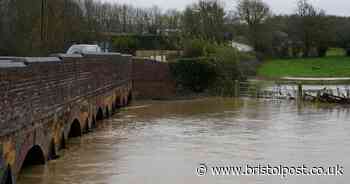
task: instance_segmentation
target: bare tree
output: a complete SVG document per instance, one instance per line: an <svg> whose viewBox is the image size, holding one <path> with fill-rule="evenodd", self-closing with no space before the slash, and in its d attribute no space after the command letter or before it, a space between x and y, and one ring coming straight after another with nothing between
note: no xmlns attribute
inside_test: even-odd
<svg viewBox="0 0 350 184"><path fill-rule="evenodd" d="M336 35L336 45L341 47L345 49L347 57L348 56L350 56L350 31L349 33L350 27L350 19L345 17L334 17L335 21L334 20L336 27L335 25Z"/></svg>
<svg viewBox="0 0 350 184"><path fill-rule="evenodd" d="M238 3L236 11L237 11L238 16L242 22L244 22L248 27L248 34L247 36L250 41L253 45L255 49L259 51L263 49L261 45L261 43L263 43L262 39L264 38L263 32L264 28L263 25L269 16L271 15L269 6L267 4L260 0L239 0Z"/></svg>
<svg viewBox="0 0 350 184"><path fill-rule="evenodd" d="M199 37L203 39L213 40L215 41L222 42L224 38L225 28L224 22L225 18L225 13L224 9L222 5L219 1L215 0L200 0L199 2L191 5L192 6L187 7L184 13L183 18L183 29L187 36L195 37Z"/></svg>
<svg viewBox="0 0 350 184"><path fill-rule="evenodd" d="M295 33L297 38L302 42L303 46L303 57L313 56L317 54L320 56L324 56L328 48L329 41L332 33L331 27L326 16L325 10L320 10L316 9L313 5L306 0L299 0L297 3L297 10L294 22L294 24L292 24L296 29ZM314 48L316 49L315 54L311 52Z"/></svg>
<svg viewBox="0 0 350 184"><path fill-rule="evenodd" d="M237 11L237 12L241 20L245 22L250 26L253 27L257 25L262 24L270 15L270 9L268 5L262 1L260 0L241 0L238 2Z"/></svg>

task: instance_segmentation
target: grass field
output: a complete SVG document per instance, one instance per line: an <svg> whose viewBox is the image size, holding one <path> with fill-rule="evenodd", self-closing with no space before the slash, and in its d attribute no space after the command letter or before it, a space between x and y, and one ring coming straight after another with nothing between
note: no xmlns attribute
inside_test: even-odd
<svg viewBox="0 0 350 184"><path fill-rule="evenodd" d="M330 48L327 53L327 57L321 58L309 58L287 59L277 59L268 61L263 64L258 70L258 76L274 78L287 77L350 77L350 57L346 57L344 49L338 48Z"/></svg>
<svg viewBox="0 0 350 184"><path fill-rule="evenodd" d="M332 48L328 49L328 50L326 55L329 56L344 56L346 55L346 51L344 49L340 48Z"/></svg>
<svg viewBox="0 0 350 184"><path fill-rule="evenodd" d="M328 57L320 58L294 59L283 59L271 60L264 63L258 70L258 76L275 78L286 77L350 77L350 57L340 56L326 56Z"/></svg>

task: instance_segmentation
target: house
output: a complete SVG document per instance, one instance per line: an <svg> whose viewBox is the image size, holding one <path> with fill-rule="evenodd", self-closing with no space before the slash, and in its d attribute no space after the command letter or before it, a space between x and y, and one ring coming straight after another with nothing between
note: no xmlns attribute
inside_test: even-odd
<svg viewBox="0 0 350 184"><path fill-rule="evenodd" d="M232 40L231 45L232 47L237 49L238 51L243 52L250 52L254 51L254 48L248 45L240 43L233 41Z"/></svg>

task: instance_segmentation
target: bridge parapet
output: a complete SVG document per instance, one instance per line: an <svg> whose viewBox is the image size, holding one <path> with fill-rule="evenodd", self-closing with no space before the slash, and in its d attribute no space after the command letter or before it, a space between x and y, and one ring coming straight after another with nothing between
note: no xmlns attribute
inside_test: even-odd
<svg viewBox="0 0 350 184"><path fill-rule="evenodd" d="M132 57L116 53L110 54L71 55L61 54L56 54L51 57L0 57L0 182L1 184L5 174L10 167L14 182L29 151L35 146L36 150L40 147L47 161L51 153L59 148L59 144L70 136L79 135L79 131L87 131L93 124L96 120L109 115L110 112L116 108L126 104L131 93L132 83ZM73 127L80 127L78 133L71 133ZM77 121L79 125L71 126Z"/></svg>
<svg viewBox="0 0 350 184"><path fill-rule="evenodd" d="M120 85L131 80L131 58L127 56L122 56L119 54L105 54L101 55L90 55L78 57L78 56L59 55L60 58L56 57L38 58L39 57L27 58L12 58L12 60L0 60L0 135L4 135L21 128L30 122L41 119L44 116L53 108L77 98L92 95L98 92L103 92L103 89Z"/></svg>

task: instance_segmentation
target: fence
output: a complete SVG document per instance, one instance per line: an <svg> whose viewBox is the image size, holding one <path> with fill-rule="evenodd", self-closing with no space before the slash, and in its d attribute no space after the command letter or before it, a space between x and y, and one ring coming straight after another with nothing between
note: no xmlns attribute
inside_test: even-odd
<svg viewBox="0 0 350 184"><path fill-rule="evenodd" d="M284 82L282 83L278 81L258 81L240 82L236 81L235 97L265 98L268 99L283 99L312 100L332 102L350 102L350 85L309 85L296 82Z"/></svg>
<svg viewBox="0 0 350 184"><path fill-rule="evenodd" d="M270 82L266 83L258 82L239 82L239 90L238 96L241 97L265 98L270 99L295 99L299 96L301 96L300 94L302 90L301 86L293 86L291 89L291 86L284 86L274 83Z"/></svg>

